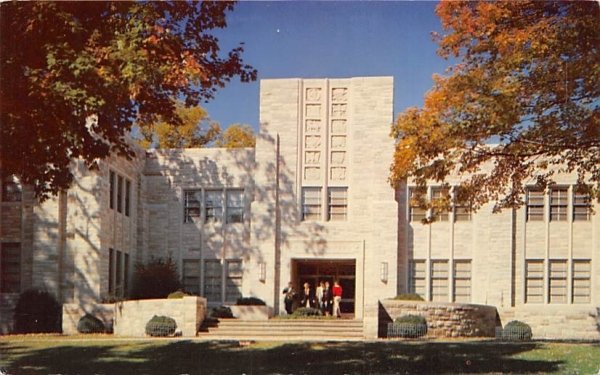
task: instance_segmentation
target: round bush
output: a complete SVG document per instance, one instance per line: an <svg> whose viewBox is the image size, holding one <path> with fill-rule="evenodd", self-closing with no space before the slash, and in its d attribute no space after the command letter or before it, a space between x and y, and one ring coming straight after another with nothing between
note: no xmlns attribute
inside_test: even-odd
<svg viewBox="0 0 600 375"><path fill-rule="evenodd" d="M300 307L293 312L292 316L299 317L305 317L320 316L323 314L322 313L319 309L307 307Z"/></svg>
<svg viewBox="0 0 600 375"><path fill-rule="evenodd" d="M84 334L95 333L105 333L105 328L104 324L101 320L90 314L85 314L79 321L77 325L77 331Z"/></svg>
<svg viewBox="0 0 600 375"><path fill-rule="evenodd" d="M174 334L177 327L175 320L169 317L163 316L155 316L150 319L146 325L145 330L146 334L153 337L163 337L170 336Z"/></svg>
<svg viewBox="0 0 600 375"><path fill-rule="evenodd" d="M423 336L427 334L427 323L425 318L421 316L417 315L408 315L397 318L394 323L389 325L388 330L388 337L396 337L415 338Z"/></svg>
<svg viewBox="0 0 600 375"><path fill-rule="evenodd" d="M213 308L211 313L211 317L216 318L232 318L234 317L232 312L230 308L226 306L218 306L220 307Z"/></svg>
<svg viewBox="0 0 600 375"><path fill-rule="evenodd" d="M401 294L395 297L394 299L397 300L416 301L424 301L424 300L420 295L413 293L404 293L406 294Z"/></svg>
<svg viewBox="0 0 600 375"><path fill-rule="evenodd" d="M267 304L261 299L256 297L255 297L242 297L237 300L236 305L246 305L263 306Z"/></svg>
<svg viewBox="0 0 600 375"><path fill-rule="evenodd" d="M34 289L31 289L24 292L20 295L16 306L14 315L15 329L16 333L42 333L61 332L61 307L52 294L48 292Z"/></svg>
<svg viewBox="0 0 600 375"><path fill-rule="evenodd" d="M184 297L184 296L188 296L188 294L180 290L168 294L167 299L180 299Z"/></svg>
<svg viewBox="0 0 600 375"><path fill-rule="evenodd" d="M505 325L504 330L503 328L502 338L507 340L518 341L527 341L531 340L532 336L532 332L531 327L527 324L523 322L519 321L511 321Z"/></svg>

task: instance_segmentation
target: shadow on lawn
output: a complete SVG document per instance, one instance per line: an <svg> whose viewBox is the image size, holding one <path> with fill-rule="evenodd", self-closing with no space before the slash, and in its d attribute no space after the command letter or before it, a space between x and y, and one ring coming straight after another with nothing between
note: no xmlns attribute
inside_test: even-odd
<svg viewBox="0 0 600 375"><path fill-rule="evenodd" d="M416 343L399 342L387 343L326 343L322 344L290 343L274 347L241 347L235 342L156 341L131 343L124 346L114 343L87 343L81 346L67 342L61 346L39 349L29 349L19 357L8 361L8 366L2 370L14 375L43 373L78 374L119 374L128 373L151 374L260 374L273 373L296 374L331 374L348 373L352 374L421 373L427 374L476 373L532 372L547 373L558 371L562 361L541 361L511 358L514 355L532 350L542 344L530 343L498 343L485 341L477 342L453 343L422 342ZM0 352L11 358L16 351L22 351L23 346L18 343L0 343Z"/></svg>

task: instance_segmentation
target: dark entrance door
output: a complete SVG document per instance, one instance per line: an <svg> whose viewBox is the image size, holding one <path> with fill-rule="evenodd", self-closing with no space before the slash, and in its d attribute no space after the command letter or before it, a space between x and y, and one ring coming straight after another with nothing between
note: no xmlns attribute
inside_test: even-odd
<svg viewBox="0 0 600 375"><path fill-rule="evenodd" d="M338 280L343 290L342 300L340 306L341 312L353 318L355 310L355 260L309 260L295 259L292 264L292 281L297 291L301 289L303 284L307 281L314 290L320 281L328 281L332 287L334 280Z"/></svg>

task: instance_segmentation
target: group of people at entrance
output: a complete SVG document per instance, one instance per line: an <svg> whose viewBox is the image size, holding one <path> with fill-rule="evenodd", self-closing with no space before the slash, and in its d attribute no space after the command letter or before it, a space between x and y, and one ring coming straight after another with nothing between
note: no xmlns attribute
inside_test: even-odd
<svg viewBox="0 0 600 375"><path fill-rule="evenodd" d="M341 317L340 302L342 298L342 288L338 281L334 281L332 288L329 281L320 281L314 290L309 283L305 282L299 293L295 290L291 281L284 290L283 289L285 309L288 314L292 314L297 307L315 308L320 310L323 315Z"/></svg>

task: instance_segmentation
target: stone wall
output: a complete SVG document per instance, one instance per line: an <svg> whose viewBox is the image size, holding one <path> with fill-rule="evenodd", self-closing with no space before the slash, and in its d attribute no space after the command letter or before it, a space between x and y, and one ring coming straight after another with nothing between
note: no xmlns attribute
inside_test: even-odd
<svg viewBox="0 0 600 375"><path fill-rule="evenodd" d="M379 337L387 337L387 324L402 316L409 315L418 315L427 318L428 335L440 337L494 337L497 321L497 310L494 306L452 303L438 303L419 301L382 300L379 306Z"/></svg>
<svg viewBox="0 0 600 375"><path fill-rule="evenodd" d="M80 319L87 313L88 313L103 321L105 327L107 332L111 332L113 328L113 324L115 304L98 304L86 309L78 304L71 303L69 304L63 304L62 315L62 330L63 334L69 335L78 333L77 329L77 325Z"/></svg>
<svg viewBox="0 0 600 375"><path fill-rule="evenodd" d="M154 315L171 317L176 321L177 327L176 332L180 332L183 337L191 337L195 336L206 314L206 298L191 296L187 296L180 299L164 299L142 300L123 301L115 304L114 331L115 336L131 336L136 337L145 336L145 327L147 323Z"/></svg>

